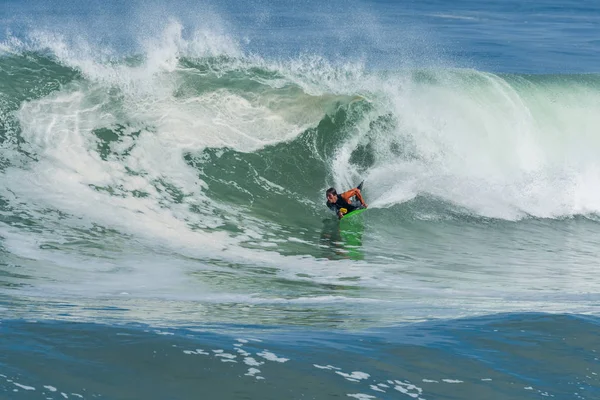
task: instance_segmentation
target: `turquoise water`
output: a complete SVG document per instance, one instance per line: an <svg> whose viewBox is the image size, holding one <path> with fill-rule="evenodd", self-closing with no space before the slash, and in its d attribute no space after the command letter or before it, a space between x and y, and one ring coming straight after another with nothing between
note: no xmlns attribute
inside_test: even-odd
<svg viewBox="0 0 600 400"><path fill-rule="evenodd" d="M88 3L5 2L0 17L7 29L0 33L0 311L0 398L35 398L397 398L597 398L598 255L600 198L598 49L598 6L592 2L544 2L531 6L508 2L446 4L442 2L262 3ZM368 211L341 224L325 205L324 192L330 185L344 191L363 180Z"/></svg>

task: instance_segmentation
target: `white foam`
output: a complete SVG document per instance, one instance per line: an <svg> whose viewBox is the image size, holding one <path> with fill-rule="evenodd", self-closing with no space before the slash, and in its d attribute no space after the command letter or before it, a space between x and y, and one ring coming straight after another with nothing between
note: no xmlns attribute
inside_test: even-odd
<svg viewBox="0 0 600 400"><path fill-rule="evenodd" d="M14 385L22 389L30 391L34 391L35 389L35 387L24 385L16 382L12 382Z"/></svg>
<svg viewBox="0 0 600 400"><path fill-rule="evenodd" d="M262 372L258 369L254 368L249 368L247 373L243 375L248 376L254 377L257 379L265 379L262 377L256 375Z"/></svg>
<svg viewBox="0 0 600 400"><path fill-rule="evenodd" d="M236 358L237 358L237 356L233 354L229 353L219 353L214 356L227 359L232 360Z"/></svg>
<svg viewBox="0 0 600 400"><path fill-rule="evenodd" d="M332 370L338 370L342 369L334 366L329 365L325 366L317 365L318 364L313 364L313 366L319 369Z"/></svg>
<svg viewBox="0 0 600 400"><path fill-rule="evenodd" d="M254 359L255 358L250 357L246 357L244 358L244 362L246 365L253 366L259 366L264 364L264 362L259 362Z"/></svg>
<svg viewBox="0 0 600 400"><path fill-rule="evenodd" d="M250 356L248 355L252 354L240 348L237 348L236 351L241 355L245 357Z"/></svg>
<svg viewBox="0 0 600 400"><path fill-rule="evenodd" d="M377 397L366 394L357 393L355 394L347 394L347 397L350 397L355 398L361 400L365 400L374 399Z"/></svg>
<svg viewBox="0 0 600 400"><path fill-rule="evenodd" d="M290 242L301 243L308 244L312 244L312 243L302 239L294 237L288 237L288 241Z"/></svg>
<svg viewBox="0 0 600 400"><path fill-rule="evenodd" d="M376 103L393 115L392 127L388 129L358 127L356 135L345 143L332 162L336 187L352 187L361 174L349 162L352 152L367 139L374 150L375 164L369 169L366 178L369 183L369 203L372 208L387 207L410 200L418 194L431 195L466 208L479 215L512 220L526 216L553 217L592 213L600 210L600 164L594 150L600 145L600 141L590 129L600 123L600 116L594 111L600 97L593 89L571 81L559 100L542 84L511 81L490 73L463 70L431 72L436 84L422 84L407 76L387 77L385 83L370 81L377 96ZM379 109L371 118L376 119L386 113ZM393 149L404 149L401 155Z"/></svg>
<svg viewBox="0 0 600 400"><path fill-rule="evenodd" d="M289 361L289 359L281 357L276 356L275 354L266 350L262 351L264 352L257 353L257 355L269 361L272 361L282 363Z"/></svg>
<svg viewBox="0 0 600 400"><path fill-rule="evenodd" d="M413 398L421 398L419 397L423 392L422 388L408 382L404 382L397 380L393 382L397 385L393 387L395 388L394 389L409 396Z"/></svg>
<svg viewBox="0 0 600 400"><path fill-rule="evenodd" d="M344 377L346 379L352 381L358 381L362 380L367 379L371 376L370 375L366 373L358 371L355 371L349 374L341 371L335 371L335 373L340 375Z"/></svg>
<svg viewBox="0 0 600 400"><path fill-rule="evenodd" d="M204 351L201 349L198 349L194 350L183 350L183 353L189 355L209 355L209 353Z"/></svg>
<svg viewBox="0 0 600 400"><path fill-rule="evenodd" d="M171 336L175 334L174 333L165 331L161 331L157 330L154 332L159 335L167 336Z"/></svg>

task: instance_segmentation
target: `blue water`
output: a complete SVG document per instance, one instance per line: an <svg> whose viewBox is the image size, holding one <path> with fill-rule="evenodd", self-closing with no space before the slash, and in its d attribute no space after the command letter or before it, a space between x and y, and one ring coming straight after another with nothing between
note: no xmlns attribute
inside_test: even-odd
<svg viewBox="0 0 600 400"><path fill-rule="evenodd" d="M17 1L6 1L0 17L8 29L0 33L6 39L7 32L20 38L35 29L63 33L75 40L79 38L122 51L131 51L139 46L140 38L158 36L169 17L178 20L189 30L207 27L239 40L249 52L286 57L301 53L368 62L371 67L426 66L442 64L498 72L544 74L598 72L596 55L600 47L597 34L600 15L598 3L592 0L574 1L545 1L528 4L513 2L437 1L417 2L413 1L333 2L306 1L269 3L262 1L240 2L236 1L212 2L177 1L168 5L162 2L90 2L64 1L52 2L34 1L24 5Z"/></svg>
<svg viewBox="0 0 600 400"><path fill-rule="evenodd" d="M289 399L541 399L599 399L600 249L600 138L598 134L600 95L600 3L592 1L491 2L333 1L263 2L141 2L8 1L0 6L0 186L0 399ZM342 225L325 208L323 193L327 187L349 188L363 180L368 211Z"/></svg>

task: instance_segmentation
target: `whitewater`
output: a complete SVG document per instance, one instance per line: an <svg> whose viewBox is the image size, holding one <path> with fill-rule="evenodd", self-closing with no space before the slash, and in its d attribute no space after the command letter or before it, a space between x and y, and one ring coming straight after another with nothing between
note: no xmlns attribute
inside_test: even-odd
<svg viewBox="0 0 600 400"><path fill-rule="evenodd" d="M215 398L284 398L288 392L320 398L347 396L358 398L492 398L508 391L509 397L581 395L551 377L566 374L586 390L597 391L596 360L583 355L596 351L598 340L588 334L597 328L600 281L594 277L599 264L600 150L600 77L588 50L599 44L582 40L571 70L559 59L553 63L535 52L557 39L554 50L569 57L568 46L541 28L543 23L594 27L593 4L565 16L551 7L518 13L495 3L479 13L470 2L461 2L462 10L448 10L435 2L410 11L390 2L361 3L337 16L328 4L303 12L300 5L254 6L248 16L229 3L195 6L183 2L174 9L155 3L143 12L135 5L60 7L55 15L37 3L0 14L7 26L0 44L0 306L5 356L0 356L0 387L8 398L72 397L139 398L188 398L199 389L173 370L203 369L213 372L193 378ZM325 206L325 189L347 190L362 181L369 209L348 227L340 224ZM496 29L498 44L513 38L503 24L522 15L541 39L525 51L516 43L504 52L473 39L461 29ZM114 374L74 366L89 363L127 369L132 376L155 382L141 390ZM77 348L84 351L58 363L64 370L78 370L75 378L34 368L39 359L52 360ZM432 33L431 25L467 42L468 61ZM145 352L169 355L172 369L145 366ZM509 341L539 344L540 335L549 343L538 353L525 355ZM532 378L518 369L529 361L555 367ZM578 350L559 340L569 335L588 338ZM506 359L486 358L484 340L490 351L506 354ZM565 353L573 356L570 369L560 369ZM38 352L45 339L57 349ZM200 16L196 19L182 11L188 5ZM284 35L283 21L297 23ZM225 375L230 386L211 383ZM48 15L46 22L35 24L35 15ZM117 33L124 19L135 22ZM422 369L415 360L431 359ZM401 28L389 16L408 23ZM253 22L243 30L243 17ZM447 340L456 346L448 355ZM188 365L197 358L202 367Z"/></svg>

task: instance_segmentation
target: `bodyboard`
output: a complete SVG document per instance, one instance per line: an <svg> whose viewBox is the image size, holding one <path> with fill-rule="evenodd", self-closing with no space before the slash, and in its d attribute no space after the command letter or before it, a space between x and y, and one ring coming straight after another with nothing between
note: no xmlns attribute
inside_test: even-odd
<svg viewBox="0 0 600 400"><path fill-rule="evenodd" d="M344 215L341 219L342 220L352 219L354 217L362 213L368 209L366 208L361 208L352 211Z"/></svg>

